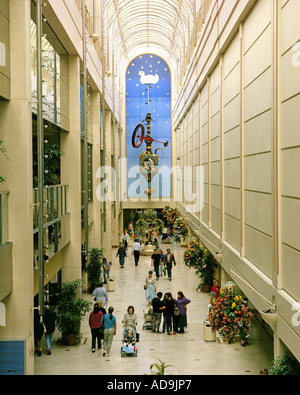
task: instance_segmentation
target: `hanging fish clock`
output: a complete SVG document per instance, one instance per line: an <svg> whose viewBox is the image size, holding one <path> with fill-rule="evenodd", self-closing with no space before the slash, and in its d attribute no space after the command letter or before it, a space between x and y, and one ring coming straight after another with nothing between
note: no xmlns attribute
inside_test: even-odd
<svg viewBox="0 0 300 395"><path fill-rule="evenodd" d="M157 148L153 154L152 149L152 144L154 141L163 144L166 148L168 145L168 141L163 142L156 140L151 137L151 122L152 120L150 110L150 93L151 85L157 83L159 79L159 75L147 75L142 71L139 72L141 85L142 84L148 85L148 100L146 104L148 104L148 112L145 120L147 125L147 132L145 135L145 127L141 121L135 128L132 137L132 144L134 148L139 148L144 140L146 144L146 151L142 151L142 153L139 157L139 164L140 172L146 179L148 183L148 187L145 193L149 198L152 192L151 187L151 182L154 175L158 173L159 165L159 159L157 153L158 149L166 149L164 148Z"/></svg>

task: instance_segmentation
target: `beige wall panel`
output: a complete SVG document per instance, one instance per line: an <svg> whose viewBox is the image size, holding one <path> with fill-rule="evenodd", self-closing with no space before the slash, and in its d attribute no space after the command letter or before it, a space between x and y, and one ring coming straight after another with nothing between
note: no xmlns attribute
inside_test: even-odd
<svg viewBox="0 0 300 395"><path fill-rule="evenodd" d="M229 103L225 106L223 110L224 126L224 132L225 132L234 128L240 125L240 96L237 96Z"/></svg>
<svg viewBox="0 0 300 395"><path fill-rule="evenodd" d="M244 154L249 155L254 154L258 152L263 152L270 151L272 147L272 111L268 111L258 117L252 119L244 124Z"/></svg>
<svg viewBox="0 0 300 395"><path fill-rule="evenodd" d="M204 143L201 147L200 156L201 154L201 164L204 165L202 164L207 164L208 162L208 144L206 143L205 145Z"/></svg>
<svg viewBox="0 0 300 395"><path fill-rule="evenodd" d="M300 250L300 232L298 231L299 227L300 219L300 200L296 199L286 198L288 197L282 197L281 202L281 221L282 225L281 230L281 235L282 243L284 243L299 250Z"/></svg>
<svg viewBox="0 0 300 395"><path fill-rule="evenodd" d="M223 96L223 100L225 105L230 101L236 96L240 94L240 65L238 62L235 67L232 70L229 75L224 78L224 82L223 89L224 89Z"/></svg>
<svg viewBox="0 0 300 395"><path fill-rule="evenodd" d="M281 104L280 111L280 142L282 148L286 147L290 147L296 145L300 145L300 135L299 131L300 119L300 94L284 103ZM299 71L300 74L300 68Z"/></svg>
<svg viewBox="0 0 300 395"><path fill-rule="evenodd" d="M263 234L258 231L247 226L244 227L245 247L244 251L245 253L245 257L261 270L265 274L270 277L272 276L272 238Z"/></svg>
<svg viewBox="0 0 300 395"><path fill-rule="evenodd" d="M224 185L229 187L240 188L240 159L238 158L234 158L236 159L231 159L224 161Z"/></svg>
<svg viewBox="0 0 300 395"><path fill-rule="evenodd" d="M220 85L220 67L219 62L218 64L212 72L210 76L210 95L212 96L216 90L217 90Z"/></svg>
<svg viewBox="0 0 300 395"><path fill-rule="evenodd" d="M245 189L264 192L271 193L272 189L272 157L271 153L262 154L245 157L244 161L245 165L244 174L244 183Z"/></svg>
<svg viewBox="0 0 300 395"><path fill-rule="evenodd" d="M207 226L208 224L208 206L206 202L205 204L204 202L203 207L201 214L201 219ZM205 185L204 188L205 190Z"/></svg>
<svg viewBox="0 0 300 395"><path fill-rule="evenodd" d="M269 25L262 35L261 35L245 55L243 64L244 84L246 86L250 84L253 80L267 69L272 64L273 56L273 52L272 37L273 33L272 29L272 25Z"/></svg>
<svg viewBox="0 0 300 395"><path fill-rule="evenodd" d="M219 210L221 210L221 190L219 185L211 185L211 206Z"/></svg>
<svg viewBox="0 0 300 395"><path fill-rule="evenodd" d="M201 117L200 123L201 127L202 127L207 124L208 120L208 102L207 102L202 106L200 115Z"/></svg>
<svg viewBox="0 0 300 395"><path fill-rule="evenodd" d="M224 152L224 158L225 160L231 158L239 157L240 155L240 127L237 127L224 134L223 138Z"/></svg>
<svg viewBox="0 0 300 395"><path fill-rule="evenodd" d="M212 162L219 161L220 159L220 137L217 137L210 141L210 161Z"/></svg>
<svg viewBox="0 0 300 395"><path fill-rule="evenodd" d="M254 8L246 20L244 26L244 51L246 52L253 44L263 32L271 21L272 15L272 9L273 5L272 4L274 0L259 0Z"/></svg>
<svg viewBox="0 0 300 395"><path fill-rule="evenodd" d="M298 175L296 176L299 177L300 171L300 147L295 147L295 148L282 151L281 154L281 174L283 175L281 178L281 191L282 195L286 195L295 197L300 198L300 185L299 178L296 182L294 175Z"/></svg>
<svg viewBox="0 0 300 395"><path fill-rule="evenodd" d="M198 146L196 149L195 147L194 154L194 164L195 166L199 166L200 164L200 151Z"/></svg>
<svg viewBox="0 0 300 395"><path fill-rule="evenodd" d="M240 43L239 32L232 41L226 51L224 55L223 66L223 70L224 80L237 66L237 65L240 61Z"/></svg>
<svg viewBox="0 0 300 395"><path fill-rule="evenodd" d="M280 97L282 101L287 99L294 95L299 94L300 90L300 65L296 67L292 60L292 56L297 52L290 50L285 55L281 57L280 68ZM298 51L300 51L300 47L299 45ZM297 57L300 59L300 56Z"/></svg>
<svg viewBox="0 0 300 395"><path fill-rule="evenodd" d="M210 118L211 118L217 113L220 111L220 90L219 88L215 88L217 89L211 94L210 101Z"/></svg>
<svg viewBox="0 0 300 395"><path fill-rule="evenodd" d="M219 235L221 234L221 214L220 210L218 210L213 207L211 207L211 227L214 231L215 232Z"/></svg>
<svg viewBox="0 0 300 395"><path fill-rule="evenodd" d="M268 235L272 235L272 225L273 227L272 218L272 196L267 194L256 193L256 192L245 191L244 196L245 207L244 212L244 223Z"/></svg>
<svg viewBox="0 0 300 395"><path fill-rule="evenodd" d="M210 138L211 140L220 135L220 130L221 126L220 121L220 112L218 111L210 120Z"/></svg>
<svg viewBox="0 0 300 395"><path fill-rule="evenodd" d="M300 36L300 25L299 21L300 9L300 4L299 0L291 0L287 1L283 1L281 5L285 7L280 11L281 19L280 17L281 30L282 34L280 36L280 43L281 53L285 52L299 40Z"/></svg>
<svg viewBox="0 0 300 395"><path fill-rule="evenodd" d="M240 251L241 237L241 228L240 221L236 220L236 219L225 214L224 217L224 237L227 242L234 248L238 251Z"/></svg>
<svg viewBox="0 0 300 395"><path fill-rule="evenodd" d="M240 220L241 216L241 194L240 189L229 188L225 188L224 191L224 213L230 215L230 216L236 218L234 219Z"/></svg>
<svg viewBox="0 0 300 395"><path fill-rule="evenodd" d="M269 68L246 88L244 92L244 117L245 121L246 121L266 111L271 108L272 104L272 90L273 86L272 79L272 70Z"/></svg>
<svg viewBox="0 0 300 395"><path fill-rule="evenodd" d="M210 173L211 179L211 184L218 185L222 184L221 183L221 172L220 163L219 161L217 162L213 162L210 164L211 168L211 175Z"/></svg>
<svg viewBox="0 0 300 395"><path fill-rule="evenodd" d="M282 245L282 251L281 256L284 263L282 266L282 288L298 301L300 300L299 274L300 268L300 251L295 250L285 245Z"/></svg>

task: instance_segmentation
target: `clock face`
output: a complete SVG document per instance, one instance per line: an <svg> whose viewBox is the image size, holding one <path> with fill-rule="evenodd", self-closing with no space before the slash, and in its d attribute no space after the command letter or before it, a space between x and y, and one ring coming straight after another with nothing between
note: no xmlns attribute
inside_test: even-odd
<svg viewBox="0 0 300 395"><path fill-rule="evenodd" d="M157 155L149 154L144 154L146 155L141 155L139 160L140 172L144 174L153 174L157 172L158 170L158 159Z"/></svg>

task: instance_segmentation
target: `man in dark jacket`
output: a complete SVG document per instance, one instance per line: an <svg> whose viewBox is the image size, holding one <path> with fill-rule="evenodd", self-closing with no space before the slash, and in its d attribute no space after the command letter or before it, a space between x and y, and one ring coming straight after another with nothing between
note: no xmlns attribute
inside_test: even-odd
<svg viewBox="0 0 300 395"><path fill-rule="evenodd" d="M51 355L51 348L53 337L53 333L55 332L55 328L56 314L53 309L51 309L49 305L47 308L45 312L44 319L43 319L46 330L45 335L47 351L47 355Z"/></svg>
<svg viewBox="0 0 300 395"><path fill-rule="evenodd" d="M153 332L155 332L159 333L159 328L160 326L162 313L165 308L166 308L161 300L163 295L162 292L158 292L156 297L152 299L152 302L151 302L153 309Z"/></svg>
<svg viewBox="0 0 300 395"><path fill-rule="evenodd" d="M176 263L175 258L173 252L172 254L170 250L168 247L167 252L164 257L164 264L167 268L168 275L169 281L171 281L172 275L172 268L173 262L175 267Z"/></svg>

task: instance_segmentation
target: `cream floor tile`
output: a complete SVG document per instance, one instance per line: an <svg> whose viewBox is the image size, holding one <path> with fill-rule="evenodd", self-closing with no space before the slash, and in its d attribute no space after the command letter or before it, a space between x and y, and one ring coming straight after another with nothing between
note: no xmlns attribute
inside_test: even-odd
<svg viewBox="0 0 300 395"><path fill-rule="evenodd" d="M147 306L143 284L150 267L150 257L141 257L139 267L135 267L133 258L129 252L124 269L119 268L118 260L114 257L111 274L115 279L115 292L109 292L109 306L114 306L114 314L117 319L117 334L114 338L111 351L111 357L107 358L102 356L102 349L91 354L91 338L87 314L82 323L82 344L71 347L56 344L61 335L57 331L54 336L52 353L50 357L44 353L41 357L35 357L35 375L142 375L150 373L150 364L157 362L156 357L175 367L167 368L167 373L185 375L257 375L262 368L269 368L273 355L273 342L263 329L260 324L253 320L252 333L250 340L250 346L242 347L237 343L229 345L222 343L221 339L217 338L217 342L209 343L204 341L204 323L206 308L210 298L208 294L196 292L196 288L199 282L193 270L188 270L183 262L181 246L172 244L163 246L164 252L168 246L174 252L177 259L177 264L173 269L173 278L171 282L164 277L158 281L157 290L164 292L171 292L175 298L178 291L182 291L192 302L188 307L188 327L185 334L178 334L171 336L164 334L155 334L151 331L142 329L144 318L143 313ZM121 321L129 305L133 305L139 320L138 331L140 335L140 341L138 345L138 357L121 357L120 353L121 345ZM92 302L93 296L84 292L83 297Z"/></svg>

